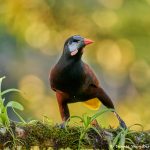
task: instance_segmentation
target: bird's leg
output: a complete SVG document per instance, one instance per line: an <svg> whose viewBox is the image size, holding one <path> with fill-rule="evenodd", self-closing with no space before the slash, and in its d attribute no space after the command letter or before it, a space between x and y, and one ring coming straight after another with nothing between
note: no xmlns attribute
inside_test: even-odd
<svg viewBox="0 0 150 150"><path fill-rule="evenodd" d="M61 116L63 123L62 122L61 127L64 128L65 124L65 120L66 122L69 117L70 117L69 108L68 110L67 100L68 100L66 95L63 93L56 92L56 95L58 103Z"/></svg>
<svg viewBox="0 0 150 150"><path fill-rule="evenodd" d="M97 97L103 104L104 105L108 108L114 109L114 113L116 116L119 122L121 127L123 128L127 128L125 123L117 113L116 113L113 103L109 97L104 91L102 88L98 87L90 86L92 87L89 87L88 91L88 95L92 97L93 95L93 99L95 97Z"/></svg>
<svg viewBox="0 0 150 150"><path fill-rule="evenodd" d="M115 110L114 113L115 115L119 121L121 127L125 129L127 129L127 127L125 123L121 118L116 112Z"/></svg>
<svg viewBox="0 0 150 150"><path fill-rule="evenodd" d="M98 97L103 104L107 107L113 109L114 109L114 113L118 120L121 127L126 129L127 127L125 123L118 114L115 110L115 108L111 100L107 94L105 93L103 89L99 88L98 89L99 93L98 96L100 97Z"/></svg>

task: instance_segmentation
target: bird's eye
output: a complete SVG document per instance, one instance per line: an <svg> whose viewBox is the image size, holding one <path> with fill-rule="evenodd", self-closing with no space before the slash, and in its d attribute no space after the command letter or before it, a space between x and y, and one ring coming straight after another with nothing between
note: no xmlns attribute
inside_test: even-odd
<svg viewBox="0 0 150 150"><path fill-rule="evenodd" d="M76 39L75 39L72 41L78 43L80 41Z"/></svg>

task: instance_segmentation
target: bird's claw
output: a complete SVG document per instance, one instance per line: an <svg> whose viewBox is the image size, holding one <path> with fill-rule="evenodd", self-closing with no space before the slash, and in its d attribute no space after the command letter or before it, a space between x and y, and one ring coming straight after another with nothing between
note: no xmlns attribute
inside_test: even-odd
<svg viewBox="0 0 150 150"><path fill-rule="evenodd" d="M64 122L60 124L56 124L56 128L57 127L61 129L65 129L66 125L66 123Z"/></svg>
<svg viewBox="0 0 150 150"><path fill-rule="evenodd" d="M127 127L124 121L122 120L120 120L120 125L123 129L127 129Z"/></svg>
<svg viewBox="0 0 150 150"><path fill-rule="evenodd" d="M64 122L60 124L60 128L63 129L66 127L66 122Z"/></svg>

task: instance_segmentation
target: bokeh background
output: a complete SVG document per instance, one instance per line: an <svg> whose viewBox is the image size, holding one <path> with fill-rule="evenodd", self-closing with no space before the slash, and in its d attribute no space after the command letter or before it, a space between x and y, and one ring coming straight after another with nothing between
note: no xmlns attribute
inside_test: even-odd
<svg viewBox="0 0 150 150"><path fill-rule="evenodd" d="M101 85L107 92L113 100L118 112L129 126L137 122L143 125L145 130L150 128L150 0L76 0L0 0L0 77L7 76L3 84L3 89L10 88L19 88L24 94L21 96L16 93L7 96L7 99L17 100L24 105L25 109L22 115L28 120L37 119L41 119L46 116L54 122L61 122L60 116L54 92L50 88L48 78L50 68L56 63L61 54L64 42L70 35L78 34L96 41L93 45L88 46L83 58L95 71L98 77L101 81ZM90 110L80 103L69 105L71 111L71 115L81 115L85 113L90 115L97 112L93 110ZM114 127L118 125L117 119L109 112L98 119L103 126L107 127L110 125ZM12 119L16 118L10 109L9 115Z"/></svg>

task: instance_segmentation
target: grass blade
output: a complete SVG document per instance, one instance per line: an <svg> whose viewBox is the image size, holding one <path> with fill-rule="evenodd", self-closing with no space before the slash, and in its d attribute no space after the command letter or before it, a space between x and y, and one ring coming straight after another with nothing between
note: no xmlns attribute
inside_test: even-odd
<svg viewBox="0 0 150 150"><path fill-rule="evenodd" d="M23 109L24 111L24 107L19 103L15 101L11 101L7 103L6 107L10 107L15 108L22 111Z"/></svg>
<svg viewBox="0 0 150 150"><path fill-rule="evenodd" d="M12 89L8 89L2 92L1 91L1 96L2 96L10 92L17 92L21 93L21 91L17 89L13 88Z"/></svg>
<svg viewBox="0 0 150 150"><path fill-rule="evenodd" d="M71 116L70 119L75 118L79 119L83 122L84 122L83 118L79 116Z"/></svg>
<svg viewBox="0 0 150 150"><path fill-rule="evenodd" d="M3 79L5 79L5 75L4 77L1 77L0 80L0 96L2 92L1 90L1 87Z"/></svg>
<svg viewBox="0 0 150 150"><path fill-rule="evenodd" d="M113 148L117 145L117 141L118 142L121 135L121 131L114 139L112 143L113 147Z"/></svg>
<svg viewBox="0 0 150 150"><path fill-rule="evenodd" d="M125 146L125 134L121 133L119 144L119 147L121 147L121 150L124 150Z"/></svg>
<svg viewBox="0 0 150 150"><path fill-rule="evenodd" d="M98 112L91 117L91 121L92 121L98 117L99 116L107 112L111 112L115 110L113 109L106 109L102 111L100 111Z"/></svg>
<svg viewBox="0 0 150 150"><path fill-rule="evenodd" d="M14 112L21 121L21 122L26 123L26 121L17 113L13 107L12 108Z"/></svg>
<svg viewBox="0 0 150 150"><path fill-rule="evenodd" d="M94 127L89 127L92 129L101 137L101 135L99 131L99 130Z"/></svg>

